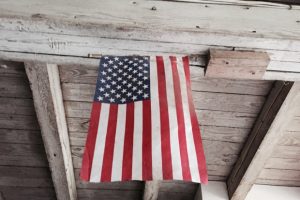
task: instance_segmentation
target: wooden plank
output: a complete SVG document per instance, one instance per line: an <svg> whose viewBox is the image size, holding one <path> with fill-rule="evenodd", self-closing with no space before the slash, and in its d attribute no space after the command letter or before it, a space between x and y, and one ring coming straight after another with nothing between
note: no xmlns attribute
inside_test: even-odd
<svg viewBox="0 0 300 200"><path fill-rule="evenodd" d="M294 186L299 187L300 185L300 181L288 180L278 180L262 179L257 179L256 184L267 185L281 186L292 187L296 187Z"/></svg>
<svg viewBox="0 0 300 200"><path fill-rule="evenodd" d="M266 95L271 87L273 82L270 81L266 81L242 80L244 81L239 80L217 79L208 78L204 78L202 73L200 73L198 67L191 66L192 83L192 90L197 91L205 91L227 93L243 94L260 95ZM76 65L61 65L59 66L61 82L66 83L71 83L90 84L95 85L98 74L98 66Z"/></svg>
<svg viewBox="0 0 300 200"><path fill-rule="evenodd" d="M1 143L7 143L26 144L42 144L42 141L41 136L39 131L24 130L10 129L6 129L0 128L0 139Z"/></svg>
<svg viewBox="0 0 300 200"><path fill-rule="evenodd" d="M53 187L53 186L50 174L48 168L26 167L1 166L0 167L0 186L11 186L18 187L16 186L25 187L23 186L30 187L39 187L41 188L46 187Z"/></svg>
<svg viewBox="0 0 300 200"><path fill-rule="evenodd" d="M285 158L281 158L271 157L267 162L265 165L265 168L268 169L283 169L299 170L300 162L300 157L299 159Z"/></svg>
<svg viewBox="0 0 300 200"><path fill-rule="evenodd" d="M44 157L33 155L28 155L25 157L22 155L0 155L0 165L5 166L16 166L35 167L49 167L48 162L44 155L42 156Z"/></svg>
<svg viewBox="0 0 300 200"><path fill-rule="evenodd" d="M277 82L271 92L246 142L238 160L233 169L227 181L229 195L232 200L239 199L244 199L251 188L268 158L271 157L273 150L277 148L277 143L286 128L288 123L294 115L294 108L300 101L300 94L299 96L300 85L296 82L291 89L292 83Z"/></svg>
<svg viewBox="0 0 300 200"><path fill-rule="evenodd" d="M124 190L96 190L88 189L90 190L82 189L78 189L78 198L82 200L101 199L120 200L118 199L129 200L138 200L142 199L143 192L142 191Z"/></svg>
<svg viewBox="0 0 300 200"><path fill-rule="evenodd" d="M267 169L265 168L260 172L259 177L261 179L278 180L285 180L290 181L288 180L296 181L300 181L300 170L280 169Z"/></svg>
<svg viewBox="0 0 300 200"><path fill-rule="evenodd" d="M3 77L26 77L25 69L24 68L24 64L21 62L16 62L10 61L0 60L0 76Z"/></svg>
<svg viewBox="0 0 300 200"><path fill-rule="evenodd" d="M56 200L55 193L53 188L41 188L35 187L37 188L31 187L33 188L23 187L12 187L0 186L0 195L2 192L2 196L3 200L29 200L27 199L36 200ZM1 197L0 198L2 200Z"/></svg>
<svg viewBox="0 0 300 200"><path fill-rule="evenodd" d="M224 111L233 111L247 113L258 113L265 100L265 97L261 96L246 95L234 94L228 94L205 92L193 92L193 98L196 109L215 110ZM93 97L95 90L95 85L83 84L75 84L63 83L62 86L63 92L63 96L64 100L69 101L82 101L91 102L93 101Z"/></svg>
<svg viewBox="0 0 300 200"><path fill-rule="evenodd" d="M162 181L159 181L155 180L157 181L146 181L145 183L145 187L143 196L143 200L156 200L158 199L158 195L160 186L160 182Z"/></svg>
<svg viewBox="0 0 300 200"><path fill-rule="evenodd" d="M60 89L60 84L57 66L48 65L40 63L25 63L26 72L29 79L31 88L33 95L34 104L38 119L48 159L52 174L52 178L57 196L57 199L72 200L76 199L76 189L72 164L70 149L69 150L68 136L63 108L62 95Z"/></svg>
<svg viewBox="0 0 300 200"><path fill-rule="evenodd" d="M34 107L33 104L33 100L31 99L14 98L10 98L0 97L0 113L3 114L8 114L27 115L31 115L31 116L35 115ZM28 86L29 88L29 85Z"/></svg>
<svg viewBox="0 0 300 200"><path fill-rule="evenodd" d="M32 95L30 90L28 81L26 77L1 77L0 80L0 97L22 98L32 98Z"/></svg>
<svg viewBox="0 0 300 200"><path fill-rule="evenodd" d="M290 146L300 146L300 130L298 131L287 131L284 133L284 137L281 138L279 142L279 145Z"/></svg>
<svg viewBox="0 0 300 200"><path fill-rule="evenodd" d="M224 50L210 49L209 60L208 65L206 69L205 76L209 77L218 78L252 79L256 80L262 79L263 76L266 70L270 60L268 54L264 52L244 51L228 51Z"/></svg>
<svg viewBox="0 0 300 200"><path fill-rule="evenodd" d="M228 200L228 194L226 184L226 182L220 181L208 181L210 182L206 185L202 185L201 190L202 188L202 194L203 200Z"/></svg>
<svg viewBox="0 0 300 200"><path fill-rule="evenodd" d="M299 159L300 151L300 147L298 146L292 146L278 145L277 147L272 154L272 157L276 158L280 158L295 159Z"/></svg>
<svg viewBox="0 0 300 200"><path fill-rule="evenodd" d="M32 130L36 131L39 130L39 126L37 122L36 116L32 116L16 115L4 114L0 114L0 127L3 129L15 129L28 130Z"/></svg>

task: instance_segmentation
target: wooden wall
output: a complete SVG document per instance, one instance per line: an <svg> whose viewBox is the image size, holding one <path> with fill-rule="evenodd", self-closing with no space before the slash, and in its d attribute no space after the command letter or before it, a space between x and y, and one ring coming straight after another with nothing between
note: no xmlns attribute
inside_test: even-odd
<svg viewBox="0 0 300 200"><path fill-rule="evenodd" d="M272 82L264 81L246 81L214 79L203 78L203 70L195 66L191 66L192 86L194 99L202 132L203 141L206 155L209 176L209 180L225 181L232 167L236 160L246 138L261 108L272 85ZM139 198L142 194L143 184L140 182L132 182L125 184L85 184L80 181L78 176L87 132L89 123L90 111L95 88L98 70L96 66L70 65L61 65L59 68L68 126L70 137L74 168L75 168L79 199L84 199L88 196L98 196L106 195L103 190L94 190L99 189L113 190L118 188L118 192L108 193L112 195L121 194L125 190L136 191L132 193L126 193L129 199ZM159 199L169 198L178 199L191 199L195 193L198 185L192 183L186 184L179 182L164 182L161 186L159 194Z"/></svg>
<svg viewBox="0 0 300 200"><path fill-rule="evenodd" d="M51 200L55 200L56 198L49 169L45 151L34 109L31 91L29 85L23 64L14 62L6 62L0 60L0 200L26 200L30 199Z"/></svg>

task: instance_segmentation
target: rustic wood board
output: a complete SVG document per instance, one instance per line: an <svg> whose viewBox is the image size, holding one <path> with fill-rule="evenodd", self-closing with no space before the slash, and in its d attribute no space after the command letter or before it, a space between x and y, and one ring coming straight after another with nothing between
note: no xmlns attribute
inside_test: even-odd
<svg viewBox="0 0 300 200"><path fill-rule="evenodd" d="M29 200L27 199L34 200L56 200L56 198L55 193L53 188L43 188L35 187L37 188L31 187L32 188L20 187L14 187L4 186L0 186L0 196L2 193L2 196L3 200Z"/></svg>
<svg viewBox="0 0 300 200"><path fill-rule="evenodd" d="M209 62L206 69L205 76L215 78L225 78L248 79L255 79L259 80L263 77L269 64L269 58L268 54L264 52L244 51L228 51L224 50L210 49L210 53Z"/></svg>

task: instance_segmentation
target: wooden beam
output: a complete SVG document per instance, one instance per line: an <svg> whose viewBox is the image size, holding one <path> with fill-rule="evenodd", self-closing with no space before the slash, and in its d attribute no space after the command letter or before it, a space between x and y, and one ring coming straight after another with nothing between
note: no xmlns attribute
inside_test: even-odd
<svg viewBox="0 0 300 200"><path fill-rule="evenodd" d="M201 183L200 185L199 183L198 188L195 195L194 200L203 200L202 195Z"/></svg>
<svg viewBox="0 0 300 200"><path fill-rule="evenodd" d="M202 193L202 199L196 199L199 200L228 200L228 194L226 184L225 182L217 181L208 181L210 182L206 185L202 185L201 187Z"/></svg>
<svg viewBox="0 0 300 200"><path fill-rule="evenodd" d="M269 157L270 157L281 137L284 134L289 122L295 115L296 111L295 107L300 105L300 82L291 83L293 82L276 82L257 120L232 171L227 181L228 191L231 200L240 200L244 199L259 175Z"/></svg>
<svg viewBox="0 0 300 200"><path fill-rule="evenodd" d="M76 200L77 198L76 188L73 167L68 134L65 116L61 89L58 69L57 65L48 65L43 63L27 62L25 65L26 73L28 77L33 96L33 99L36 113L41 130L43 140L48 160L54 186L58 200Z"/></svg>
<svg viewBox="0 0 300 200"><path fill-rule="evenodd" d="M145 187L144 191L143 200L156 200L158 199L158 195L159 191L160 181L146 181L145 183Z"/></svg>
<svg viewBox="0 0 300 200"><path fill-rule="evenodd" d="M263 79L271 79L269 73L273 79L290 80L300 76L300 53L298 20L299 5L291 9L277 9L281 6L285 8L288 6L267 3L224 0L220 1L214 1L208 6L206 0L184 0L187 2L169 1L149 1L141 0L137 2L117 1L118 0L104 1L88 0L84 7L73 1L68 3L60 1L40 4L38 0L25 0L21 1L0 1L0 20L1 24L0 31L0 51L6 51L18 53L22 52L45 55L59 55L81 57L86 57L91 54L118 54L126 55L130 54L149 55L191 55L195 54L206 55L209 48L264 51L269 54L271 60L266 75ZM105 13L98 12L98 7L104 9ZM282 25L278 27L277 21L282 21ZM228 13L235 13L235 16L228 16ZM24 5L31 8L24 10ZM189 10L189 12L180 12L183 10ZM153 5L158 9L152 10ZM241 9L244 5L248 9Z"/></svg>
<svg viewBox="0 0 300 200"><path fill-rule="evenodd" d="M245 51L232 51L224 50L210 49L209 60L208 67L207 65L205 76L215 78L220 78L243 79L262 79L264 75L270 59L267 53L263 52Z"/></svg>

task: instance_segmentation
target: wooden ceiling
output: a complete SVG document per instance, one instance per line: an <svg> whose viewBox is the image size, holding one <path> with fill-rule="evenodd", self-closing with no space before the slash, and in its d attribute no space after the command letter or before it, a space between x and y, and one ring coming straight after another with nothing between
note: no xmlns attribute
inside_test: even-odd
<svg viewBox="0 0 300 200"><path fill-rule="evenodd" d="M0 1L0 199L44 199L62 199L66 200L87 199L142 199L145 194L150 193L154 199L191 199L198 198L199 184L174 181L162 182L158 185L136 181L121 183L94 184L81 182L78 175L89 121L91 104L97 73L98 59L92 55L107 54L126 55L130 54L155 55L190 55L193 95L201 128L209 175L209 180L227 184L230 200L242 200L254 184L300 186L299 162L300 158L300 87L300 48L299 6L257 1L224 0L220 1L190 0L184 1L109 1L89 0L84 4L78 1L65 1L41 2L37 0ZM247 80L247 76L236 79L217 79L205 77L204 70L206 66L207 51L212 48L231 50L249 50L266 52L270 57L270 62L264 75L260 80ZM290 90L283 89L288 87L284 81L296 81ZM147 184L155 189L149 190ZM24 62L27 70L25 74Z"/></svg>

